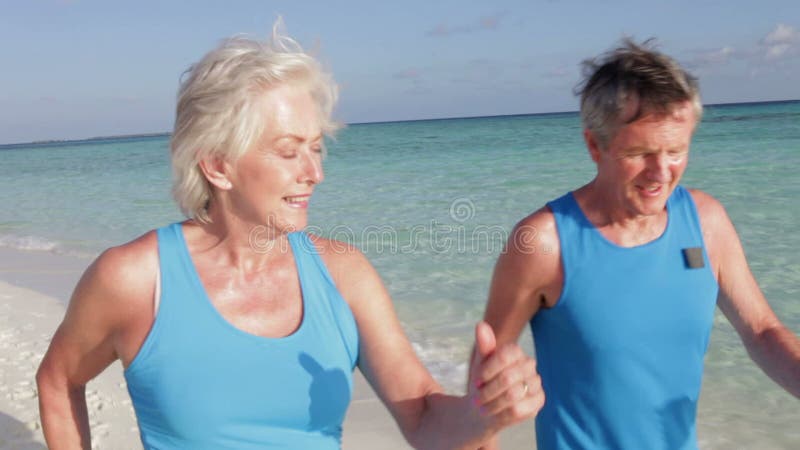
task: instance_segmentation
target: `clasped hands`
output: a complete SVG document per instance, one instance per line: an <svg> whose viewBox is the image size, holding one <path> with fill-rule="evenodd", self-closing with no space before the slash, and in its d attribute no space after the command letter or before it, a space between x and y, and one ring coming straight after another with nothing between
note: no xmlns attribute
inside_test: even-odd
<svg viewBox="0 0 800 450"><path fill-rule="evenodd" d="M493 330L486 322L481 321L475 327L475 345L470 366L469 385L467 391L467 397L471 402L472 411L470 417L477 422L475 431L481 434L481 440L488 439L501 429L530 418L535 417L544 404L545 397L536 367L536 361L525 353L516 343L505 344L498 347Z"/></svg>

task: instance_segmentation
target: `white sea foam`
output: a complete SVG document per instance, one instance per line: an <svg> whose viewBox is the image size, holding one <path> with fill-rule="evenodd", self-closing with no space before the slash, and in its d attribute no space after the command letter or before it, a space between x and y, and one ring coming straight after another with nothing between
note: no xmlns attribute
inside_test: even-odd
<svg viewBox="0 0 800 450"><path fill-rule="evenodd" d="M42 251L54 252L60 248L60 244L56 241L53 241L42 237L27 235L28 236L5 235L0 235L0 247L5 247L23 250Z"/></svg>
<svg viewBox="0 0 800 450"><path fill-rule="evenodd" d="M464 393L467 378L468 362L463 348L454 348L449 345L444 345L440 342L412 342L412 346L420 359L436 380L444 387L446 391L456 394Z"/></svg>

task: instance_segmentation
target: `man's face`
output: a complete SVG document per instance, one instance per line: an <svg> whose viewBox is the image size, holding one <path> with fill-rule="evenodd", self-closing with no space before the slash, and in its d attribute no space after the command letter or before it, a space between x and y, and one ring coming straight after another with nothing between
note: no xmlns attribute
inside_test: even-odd
<svg viewBox="0 0 800 450"><path fill-rule="evenodd" d="M622 209L616 212L630 217L649 216L664 211L667 200L679 182L687 166L691 138L696 125L697 117L691 103L686 102L677 106L669 114L646 114L635 121L621 127L605 147L601 148L588 131L586 136L592 158L597 163L599 186L605 189L616 207Z"/></svg>

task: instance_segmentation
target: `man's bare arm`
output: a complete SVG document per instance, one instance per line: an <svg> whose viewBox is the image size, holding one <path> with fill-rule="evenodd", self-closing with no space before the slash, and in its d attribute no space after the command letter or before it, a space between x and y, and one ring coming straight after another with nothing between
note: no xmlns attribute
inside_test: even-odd
<svg viewBox="0 0 800 450"><path fill-rule="evenodd" d="M699 191L692 192L698 208L711 263L719 284L718 306L739 334L750 356L767 375L793 395L800 398L800 339L780 321L768 303L749 268L743 248L737 233L723 206L712 197Z"/></svg>

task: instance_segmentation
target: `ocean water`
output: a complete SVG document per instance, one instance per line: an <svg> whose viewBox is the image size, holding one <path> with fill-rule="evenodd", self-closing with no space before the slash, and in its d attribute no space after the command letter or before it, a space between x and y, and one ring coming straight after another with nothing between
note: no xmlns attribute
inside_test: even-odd
<svg viewBox="0 0 800 450"><path fill-rule="evenodd" d="M462 390L474 323L481 318L494 262L512 225L547 201L590 180L595 170L583 145L577 113L351 125L329 144L325 182L317 188L310 210L312 231L359 245L378 269L394 299L398 314L421 359L450 391ZM181 219L170 195L167 136L0 147L0 246L92 258L107 247L127 241L155 227ZM709 191L725 205L743 241L752 270L777 314L796 333L800 333L800 182L800 102L708 106L694 140L684 185ZM749 359L736 334L721 314L716 315L697 420L702 448L800 448L800 402L776 387ZM520 341L532 353L528 331Z"/></svg>

